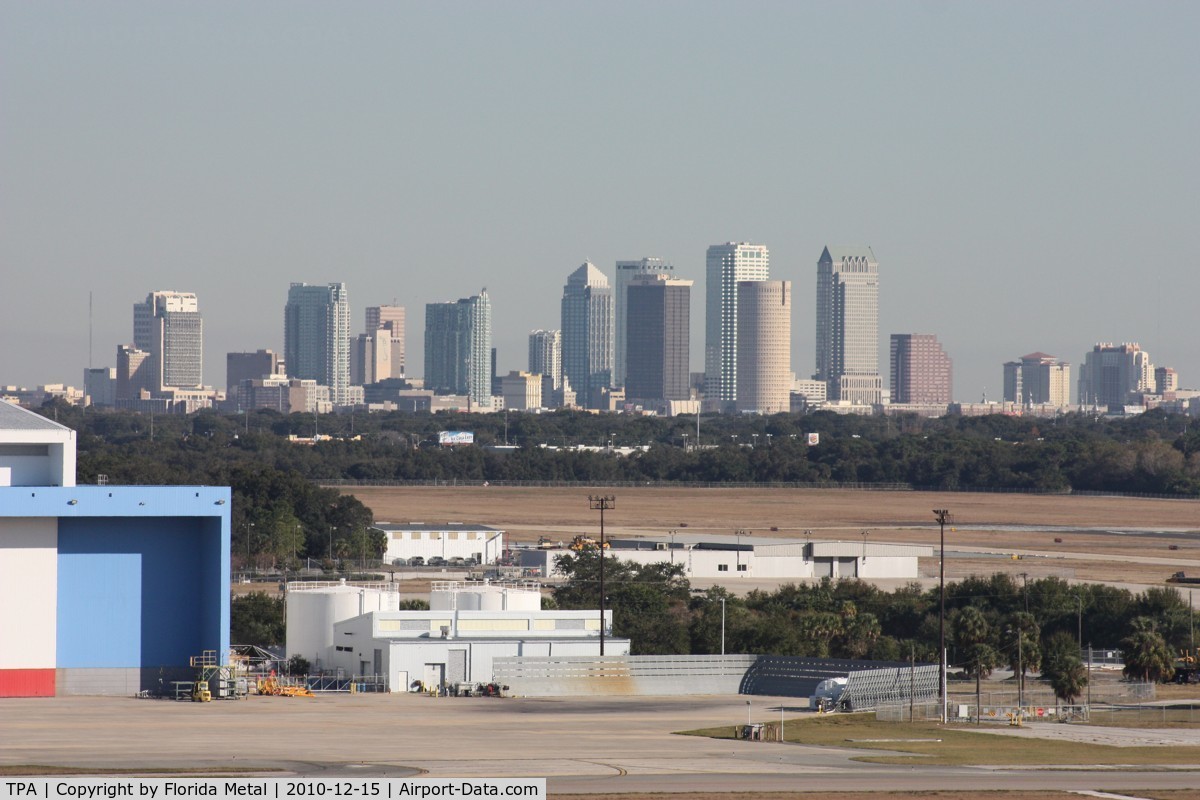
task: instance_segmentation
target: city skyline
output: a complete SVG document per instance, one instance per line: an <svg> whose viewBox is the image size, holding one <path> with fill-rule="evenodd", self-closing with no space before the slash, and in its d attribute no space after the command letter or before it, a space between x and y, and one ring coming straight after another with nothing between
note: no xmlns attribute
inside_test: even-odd
<svg viewBox="0 0 1200 800"><path fill-rule="evenodd" d="M522 368L528 330L557 327L556 300L563 271L587 258L607 271L619 260L653 253L693 280L692 370L701 370L705 247L726 240L764 242L771 250L771 278L793 282L792 369L811 373L814 262L824 243L869 243L886 267L879 340L897 331L934 331L955 361L955 398L1002 397L1001 363L1040 350L1077 364L1096 341L1138 341L1191 386L1200 372L1200 354L1191 344L1188 298L1200 294L1200 276L1186 247L1194 217L1200 108L1184 100L1200 77L1188 34L1200 20L1193 5L998 4L608 4L604 6L368 6L340 9L275 4L67 6L49 3L0 5L0 68L6 76L0 250L7 288L0 296L0 339L24 342L37 329L37 347L7 348L0 357L0 383L78 383L84 367L114 366L112 352L128 335L128 303L156 286L195 291L205 310L205 348L212 354L282 347L276 315L280 287L294 280L347 283L357 316L365 306L394 302L413 310L467 287L490 286L501 372ZM856 43L855 69L829 71L821 52L794 47L795 30ZM203 383L221 386L221 359L208 358ZM422 330L410 320L408 350L422 353ZM735 98L736 114L711 114L727 98ZM89 349L89 292L95 321Z"/></svg>

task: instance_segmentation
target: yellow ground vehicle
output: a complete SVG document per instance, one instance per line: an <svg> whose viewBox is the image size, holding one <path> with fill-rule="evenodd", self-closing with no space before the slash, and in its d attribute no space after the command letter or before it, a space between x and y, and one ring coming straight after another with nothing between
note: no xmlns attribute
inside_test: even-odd
<svg viewBox="0 0 1200 800"><path fill-rule="evenodd" d="M599 543L595 539L588 536L580 535L574 538L570 547L571 550L580 551L599 547ZM605 541L603 545L604 549L610 549L610 543Z"/></svg>

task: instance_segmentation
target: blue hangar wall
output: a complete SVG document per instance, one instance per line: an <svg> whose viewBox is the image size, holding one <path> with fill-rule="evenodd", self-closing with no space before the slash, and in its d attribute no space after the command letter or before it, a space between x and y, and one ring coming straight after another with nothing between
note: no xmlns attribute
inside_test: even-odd
<svg viewBox="0 0 1200 800"><path fill-rule="evenodd" d="M191 679L190 659L208 649L228 654L230 594L230 489L221 487L164 487L82 486L74 487L16 487L0 489L0 560L13 551L4 549L5 532L34 527L42 550L53 546L55 554L46 569L54 573L23 587L22 597L44 609L52 603L54 631L26 631L29 640L51 639L42 650L53 654L8 675L0 667L0 696L35 695L58 694L133 694L141 690L171 690L170 681ZM0 650L22 646L22 641L7 641L4 616L23 614L22 608L0 608Z"/></svg>

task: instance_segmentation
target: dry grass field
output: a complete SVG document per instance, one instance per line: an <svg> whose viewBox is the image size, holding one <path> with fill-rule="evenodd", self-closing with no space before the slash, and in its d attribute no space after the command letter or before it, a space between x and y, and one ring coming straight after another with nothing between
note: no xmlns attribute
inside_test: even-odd
<svg viewBox="0 0 1200 800"><path fill-rule="evenodd" d="M1143 585L1160 584L1176 570L1200 572L1200 501L1044 495L905 492L808 489L707 489L646 487L597 490L593 493L616 495L616 507L605 515L607 535L660 536L669 532L730 534L736 529L750 529L755 537L801 537L810 529L814 538L859 540L861 530L870 530L870 541L938 545L938 530L933 521L932 508L948 508L953 514L953 530L947 529L947 575L984 574L999 571L1025 572L1031 577L1057 576L1066 579ZM455 487L358 487L348 490L373 510L377 521L464 521L504 528L514 541L535 541L542 534L556 540L599 529L599 513L589 509L587 489L459 486ZM1141 531L1139 535L1113 535L1114 530Z"/></svg>

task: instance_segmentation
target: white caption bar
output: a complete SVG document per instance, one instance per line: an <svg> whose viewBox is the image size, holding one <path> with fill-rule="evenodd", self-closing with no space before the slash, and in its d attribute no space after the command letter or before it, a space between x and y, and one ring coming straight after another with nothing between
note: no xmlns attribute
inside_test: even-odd
<svg viewBox="0 0 1200 800"><path fill-rule="evenodd" d="M179 800L183 798L266 798L270 800L300 800L350 798L357 800L402 800L434 798L523 798L527 800L547 800L545 778L515 779L402 779L209 778L8 778L0 779L0 800L120 800L127 797L142 800Z"/></svg>

